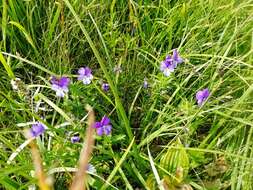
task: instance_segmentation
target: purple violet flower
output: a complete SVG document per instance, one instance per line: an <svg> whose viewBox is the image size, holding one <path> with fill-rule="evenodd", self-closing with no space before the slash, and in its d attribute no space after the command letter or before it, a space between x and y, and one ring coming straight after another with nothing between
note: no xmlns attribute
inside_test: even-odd
<svg viewBox="0 0 253 190"><path fill-rule="evenodd" d="M103 116L103 117L100 122L95 122L94 127L95 129L96 127L97 133L100 136L102 136L103 134L108 135L112 132L111 131L112 127L110 123L110 119L106 116Z"/></svg>
<svg viewBox="0 0 253 190"><path fill-rule="evenodd" d="M78 75L78 80L82 81L83 83L83 84L87 85L91 83L91 81L93 78L92 72L90 68L88 67L81 67L78 71L79 77Z"/></svg>
<svg viewBox="0 0 253 190"><path fill-rule="evenodd" d="M175 49L174 48L172 57L169 55L167 56L165 60L161 62L160 66L160 70L164 73L164 75L168 77L173 71L174 73L174 71L177 66L177 64L179 64L183 62L184 60L180 57L178 52L177 49Z"/></svg>
<svg viewBox="0 0 253 190"><path fill-rule="evenodd" d="M88 163L87 169L87 173L88 172L92 174L95 174L96 173L96 169L95 168L92 164Z"/></svg>
<svg viewBox="0 0 253 190"><path fill-rule="evenodd" d="M30 130L30 133L32 137L36 137L42 134L42 132L43 134L46 128L42 123L38 122L34 123L36 124L33 124Z"/></svg>
<svg viewBox="0 0 253 190"><path fill-rule="evenodd" d="M174 72L175 67L176 69L177 64L175 63L174 62L170 55L168 55L165 60L161 62L160 69L164 74L164 75L168 77L172 72Z"/></svg>
<svg viewBox="0 0 253 190"><path fill-rule="evenodd" d="M76 143L80 141L80 137L78 136L72 136L71 139L71 143Z"/></svg>
<svg viewBox="0 0 253 190"><path fill-rule="evenodd" d="M210 93L208 89L208 88L201 90L196 93L196 97L198 105L199 106L201 106L208 97L209 97Z"/></svg>
<svg viewBox="0 0 253 190"><path fill-rule="evenodd" d="M180 57L178 52L176 48L175 50L174 48L172 58L174 62L174 63L179 64L185 61Z"/></svg>
<svg viewBox="0 0 253 190"><path fill-rule="evenodd" d="M56 78L54 75L51 80L51 83L52 87L51 85L52 91L53 89L56 93L56 96L60 97L64 97L66 92L67 94L68 92L68 88L70 81L70 79L66 77Z"/></svg>
<svg viewBox="0 0 253 190"><path fill-rule="evenodd" d="M102 83L102 88L105 92L109 91L109 89L110 87L108 83Z"/></svg>

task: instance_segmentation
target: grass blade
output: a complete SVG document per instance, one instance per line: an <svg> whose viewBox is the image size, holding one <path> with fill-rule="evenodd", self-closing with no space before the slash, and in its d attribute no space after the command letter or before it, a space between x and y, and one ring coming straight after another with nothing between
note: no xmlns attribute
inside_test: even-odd
<svg viewBox="0 0 253 190"><path fill-rule="evenodd" d="M37 96L44 101L53 108L63 117L74 126L75 126L75 125L71 118L60 108L45 96L43 94L39 93Z"/></svg>
<svg viewBox="0 0 253 190"><path fill-rule="evenodd" d="M54 3L57 5L57 9L53 18L53 20L49 27L48 37L46 39L45 44L45 48L48 48L48 43L51 42L53 33L54 33L57 22L59 19L62 7L60 3L58 2Z"/></svg>
<svg viewBox="0 0 253 190"><path fill-rule="evenodd" d="M151 154L149 148L148 149L149 160L151 167L152 170L158 185L159 189L161 190L165 190L162 184L162 181L161 181L157 170L155 166L155 163L154 162Z"/></svg>
<svg viewBox="0 0 253 190"><path fill-rule="evenodd" d="M2 38L4 45L4 50L6 50L6 38L7 22L7 4L6 0L3 0L2 3L3 8L2 13L2 36L3 40Z"/></svg>
<svg viewBox="0 0 253 190"><path fill-rule="evenodd" d="M22 25L14 21L10 21L9 23L15 26L19 29L22 34L23 32L23 34L28 42L34 49L37 53L37 50L33 41L30 35Z"/></svg>
<svg viewBox="0 0 253 190"><path fill-rule="evenodd" d="M15 58L21 61L29 64L49 74L52 75L56 76L56 74L50 71L44 67L33 62L23 58L19 56L14 55L9 53L3 52L1 52L2 54L7 55L11 57Z"/></svg>
<svg viewBox="0 0 253 190"><path fill-rule="evenodd" d="M10 66L6 61L2 53L0 51L0 60L4 67L7 72L8 76L13 79L15 78L15 76Z"/></svg>
<svg viewBox="0 0 253 190"><path fill-rule="evenodd" d="M117 164L114 168L113 170L107 179L105 184L101 187L101 190L106 189L108 187L108 183L110 183L113 178L126 158L131 149L132 146L134 142L134 138L133 138L130 144L123 155L122 156L121 158Z"/></svg>

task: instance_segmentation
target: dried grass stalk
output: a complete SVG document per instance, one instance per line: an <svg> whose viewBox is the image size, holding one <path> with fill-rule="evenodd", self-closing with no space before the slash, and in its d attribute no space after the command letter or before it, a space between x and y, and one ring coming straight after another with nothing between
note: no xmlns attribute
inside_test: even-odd
<svg viewBox="0 0 253 190"><path fill-rule="evenodd" d="M78 170L75 175L73 181L71 185L70 190L85 190L85 185L87 181L86 174L87 176L86 172L88 167L88 163L93 149L95 138L94 139L95 130L93 127L93 125L95 121L95 115L93 110L90 106L86 106L86 110L89 112L88 117L88 126L86 130L86 136L85 141L83 145L83 148L80 155L79 161L79 165Z"/></svg>
<svg viewBox="0 0 253 190"><path fill-rule="evenodd" d="M31 136L30 132L29 131L25 131L25 135L27 139L29 139L33 138L34 139L30 141L29 145L31 149L32 157L33 162L35 170L35 174L38 180L38 184L41 190L49 190L51 189L49 184L48 184L46 175L44 173L42 165L42 160L40 154L40 153L36 144L34 141L35 138Z"/></svg>

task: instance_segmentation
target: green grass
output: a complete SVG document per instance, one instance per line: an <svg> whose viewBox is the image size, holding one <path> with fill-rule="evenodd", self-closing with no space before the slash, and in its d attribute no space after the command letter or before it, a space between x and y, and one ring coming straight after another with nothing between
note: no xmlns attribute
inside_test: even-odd
<svg viewBox="0 0 253 190"><path fill-rule="evenodd" d="M36 184L36 180L32 175L33 167L28 146L21 150L11 163L7 165L7 160L25 140L23 130L30 127L29 122L40 120L48 127L47 133L37 140L47 171L60 167L65 168L76 167L82 143L72 144L68 138L75 132L79 133L83 141L86 124L85 104L90 104L94 109L98 120L104 115L109 115L113 126L112 135L107 137L97 137L95 149L90 162L96 168L98 176L90 176L90 189L166 189L159 181L176 186L176 179L180 179L182 185L191 185L193 189L230 189L235 190L244 189L249 190L253 188L253 178L252 174L253 164L253 110L253 0L194 0L190 1L142 0L84 1L78 0L38 1L4 0L0 2L1 21L0 92L0 189L26 189L31 185ZM177 47L184 60L168 78L159 71L160 62ZM67 97L59 100L50 88L50 79L52 75L71 77L70 89ZM86 65L92 68L95 79L88 87L77 81L77 69ZM74 175L69 170L54 174L55 189L67 189ZM196 91L209 87L211 95L203 106L198 107L195 98ZM15 77L20 78L19 91L12 90L11 81ZM101 81L108 82L111 90L106 94L101 88ZM149 83L149 89L142 88L145 77ZM121 66L122 72L116 74L113 68ZM178 171L183 166L183 173Z"/></svg>

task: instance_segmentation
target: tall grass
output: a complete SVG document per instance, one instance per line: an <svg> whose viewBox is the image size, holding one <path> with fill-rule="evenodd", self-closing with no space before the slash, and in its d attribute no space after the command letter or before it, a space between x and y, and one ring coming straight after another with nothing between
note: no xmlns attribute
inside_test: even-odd
<svg viewBox="0 0 253 190"><path fill-rule="evenodd" d="M82 143L71 144L68 137L74 133L84 134L86 126L85 121L86 111L83 105L90 104L94 108L98 119L105 115L109 115L113 125L112 135L107 137L97 137L91 162L96 168L98 174L90 176L89 183L90 187L96 189L150 189L167 188L163 183L171 184L174 178L182 175L181 188L183 184L196 189L252 189L253 131L252 99L253 95L253 30L253 0L221 0L167 1L163 0L149 1L136 0L100 1L62 0L36 1L2 0L0 6L1 18L0 91L0 187L4 189L26 189L35 183L31 156L28 148L24 147L9 165L7 160L25 140L22 131L36 120L43 122L49 129L41 138L37 138L37 143L44 160L44 167L48 171L59 167L63 168L76 167ZM159 70L160 63L174 48L178 49L185 62L179 65L171 76L165 77ZM52 75L71 77L70 91L68 97L58 100L51 89L49 80ZM91 85L85 86L76 80L77 69L85 65L92 68L95 79ZM71 183L73 174L66 169L55 174L55 189L67 189ZM198 107L195 99L196 91L209 87L211 94L204 106ZM11 81L20 77L19 91L12 90ZM108 82L111 90L107 93L100 89L101 81ZM186 165L182 174L175 171L176 164ZM149 82L149 88L143 88L144 77ZM123 72L114 72L114 67L120 67Z"/></svg>

